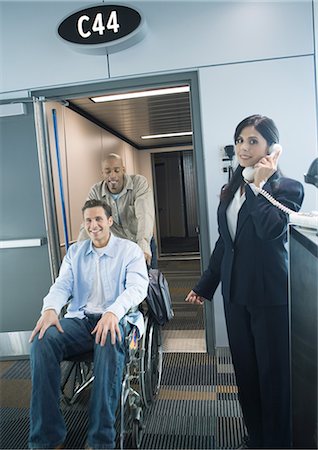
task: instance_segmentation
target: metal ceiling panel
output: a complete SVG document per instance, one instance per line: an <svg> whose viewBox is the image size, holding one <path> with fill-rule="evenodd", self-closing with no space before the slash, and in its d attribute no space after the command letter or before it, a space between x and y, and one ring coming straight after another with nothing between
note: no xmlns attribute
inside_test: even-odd
<svg viewBox="0 0 318 450"><path fill-rule="evenodd" d="M89 97L69 100L69 107L108 130L129 143L138 149L145 149L161 147L167 147L192 144L192 136L185 136L164 138L142 139L141 136L181 132L192 132L191 115L189 93L180 93L160 96L147 97L100 103L94 103Z"/></svg>

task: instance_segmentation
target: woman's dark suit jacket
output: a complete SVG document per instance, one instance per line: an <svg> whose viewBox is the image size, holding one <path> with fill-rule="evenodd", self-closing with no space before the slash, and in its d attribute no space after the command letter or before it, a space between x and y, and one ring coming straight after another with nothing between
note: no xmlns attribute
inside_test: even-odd
<svg viewBox="0 0 318 450"><path fill-rule="evenodd" d="M222 285L222 294L225 302L232 302L238 304L250 306L282 305L287 303L288 293L288 286L287 275L288 269L286 248L288 216L259 194L256 196L247 184L246 189L246 200L239 211L236 234L234 242L230 235L227 223L226 210L233 197L221 201L218 208L218 216L219 238L212 253L208 267L193 290L199 295L207 299L211 300L220 281ZM303 199L303 187L300 182L280 176L277 172L264 184L263 188L282 204L295 211L300 209Z"/></svg>

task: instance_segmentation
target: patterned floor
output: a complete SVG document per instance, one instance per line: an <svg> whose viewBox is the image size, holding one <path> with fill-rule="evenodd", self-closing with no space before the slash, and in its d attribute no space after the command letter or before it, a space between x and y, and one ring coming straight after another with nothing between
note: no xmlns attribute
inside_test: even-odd
<svg viewBox="0 0 318 450"><path fill-rule="evenodd" d="M243 431L243 424L238 404L237 393L230 357L227 349L218 349L215 358L204 353L164 353L162 382L159 393L155 401L145 413L145 429L141 449L199 449L236 448L240 442ZM30 374L28 361L0 362L1 377L0 381L1 395L1 449L26 449L29 424ZM71 407L63 405L63 411L68 431L65 448L84 448L87 430L87 405L89 392L85 392L76 404ZM129 438L126 443L129 447Z"/></svg>

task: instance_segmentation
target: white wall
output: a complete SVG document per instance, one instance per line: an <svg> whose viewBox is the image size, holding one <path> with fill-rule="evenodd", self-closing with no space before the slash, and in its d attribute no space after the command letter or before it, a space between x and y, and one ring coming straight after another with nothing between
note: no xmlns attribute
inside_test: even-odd
<svg viewBox="0 0 318 450"><path fill-rule="evenodd" d="M121 1L116 2L138 7L144 14L147 25L147 34L143 40L130 48L109 56L109 74L106 54L97 56L78 53L57 37L56 30L58 23L73 12L87 7L90 3L79 1L5 1L1 0L1 25L0 29L1 63L5 69L2 74L0 92L88 81L155 72L176 70L250 60L285 57L313 53L312 2L308 0L290 1L207 1Z"/></svg>
<svg viewBox="0 0 318 450"><path fill-rule="evenodd" d="M304 0L300 1L217 1L179 1L131 2L144 12L148 26L147 37L137 45L130 48L121 53L110 54L110 73L112 77L176 70L242 61L284 57L313 53L311 1Z"/></svg>
<svg viewBox="0 0 318 450"><path fill-rule="evenodd" d="M4 92L43 86L69 83L84 82L108 77L107 56L86 55L74 51L58 38L56 30L59 22L75 10L85 8L89 2L73 1L5 1L1 0L0 5L1 9L0 20L0 49L1 67L0 92Z"/></svg>

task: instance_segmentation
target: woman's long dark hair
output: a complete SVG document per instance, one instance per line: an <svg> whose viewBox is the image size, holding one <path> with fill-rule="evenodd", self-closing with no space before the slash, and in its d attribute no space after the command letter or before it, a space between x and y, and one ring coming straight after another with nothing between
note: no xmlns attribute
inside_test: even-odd
<svg viewBox="0 0 318 450"><path fill-rule="evenodd" d="M257 115L252 115L242 120L237 126L235 130L234 136L234 140L235 144L243 129L249 126L254 126L256 130L260 133L267 142L268 145L270 146L275 143L279 143L279 133L277 128L273 120L265 116ZM244 183L242 172L244 168L239 165L234 172L232 177L229 183L223 187L221 194L221 200L225 200L233 197L238 188Z"/></svg>

